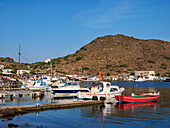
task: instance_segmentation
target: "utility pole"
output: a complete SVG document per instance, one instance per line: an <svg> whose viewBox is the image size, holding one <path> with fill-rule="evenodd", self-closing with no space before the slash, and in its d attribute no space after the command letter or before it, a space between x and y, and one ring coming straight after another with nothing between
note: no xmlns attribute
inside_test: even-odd
<svg viewBox="0 0 170 128"><path fill-rule="evenodd" d="M21 56L20 47L20 43L19 46L19 56L18 69L18 79L20 79L20 54Z"/></svg>
<svg viewBox="0 0 170 128"><path fill-rule="evenodd" d="M52 79L52 61L51 63L51 81Z"/></svg>

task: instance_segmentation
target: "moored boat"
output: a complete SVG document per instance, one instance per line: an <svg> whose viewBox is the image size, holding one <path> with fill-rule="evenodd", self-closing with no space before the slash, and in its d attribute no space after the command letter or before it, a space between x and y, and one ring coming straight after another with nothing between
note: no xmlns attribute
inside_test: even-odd
<svg viewBox="0 0 170 128"><path fill-rule="evenodd" d="M160 95L160 94L159 90L156 94L156 92L150 93L143 93L138 95L134 95L134 94L133 92L131 96L115 96L116 100L123 103L129 103L127 102L131 103L144 102L149 102L156 101Z"/></svg>
<svg viewBox="0 0 170 128"><path fill-rule="evenodd" d="M98 100L103 100L113 98L116 96L114 95L121 95L121 93L126 89L122 88L119 88L119 86L113 85L109 82L105 81L101 81L99 85L95 85L95 83L93 83L93 87L91 88L90 92L78 92L77 96L79 100L80 99L86 99L93 100L91 99Z"/></svg>
<svg viewBox="0 0 170 128"><path fill-rule="evenodd" d="M51 89L51 86L47 84L46 83L41 81L42 80L36 80L33 86L28 89L34 91L42 90L40 91L45 91L47 88L47 91L50 87Z"/></svg>
<svg viewBox="0 0 170 128"><path fill-rule="evenodd" d="M143 77L144 78L138 77L140 78L135 79L135 82L145 82L147 80Z"/></svg>
<svg viewBox="0 0 170 128"><path fill-rule="evenodd" d="M89 88L84 88L79 86L81 85L73 83L71 82L66 83L65 85L56 87L52 86L52 90L53 94L63 96L61 95L66 96L77 96L77 92L80 92L78 91L83 92L89 92L90 91Z"/></svg>

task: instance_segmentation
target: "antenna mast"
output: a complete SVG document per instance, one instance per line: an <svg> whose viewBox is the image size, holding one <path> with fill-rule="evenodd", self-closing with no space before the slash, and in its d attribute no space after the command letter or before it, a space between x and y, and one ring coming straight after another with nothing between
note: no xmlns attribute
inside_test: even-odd
<svg viewBox="0 0 170 128"><path fill-rule="evenodd" d="M20 77L20 54L21 56L20 47L20 43L19 46L19 56L18 69L18 80Z"/></svg>

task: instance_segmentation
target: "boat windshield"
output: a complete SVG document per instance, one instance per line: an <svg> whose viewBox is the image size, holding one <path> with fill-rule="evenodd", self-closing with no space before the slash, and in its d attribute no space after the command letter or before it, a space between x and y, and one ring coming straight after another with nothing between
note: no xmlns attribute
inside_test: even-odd
<svg viewBox="0 0 170 128"><path fill-rule="evenodd" d="M110 88L110 92L118 91L118 89L116 88Z"/></svg>

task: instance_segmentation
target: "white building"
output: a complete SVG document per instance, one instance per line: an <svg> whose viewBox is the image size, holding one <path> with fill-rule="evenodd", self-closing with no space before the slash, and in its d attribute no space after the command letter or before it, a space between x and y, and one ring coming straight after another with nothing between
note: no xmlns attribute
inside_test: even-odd
<svg viewBox="0 0 170 128"><path fill-rule="evenodd" d="M20 75L23 75L25 73L29 74L30 72L30 70L20 70ZM19 71L18 69L17 72L17 76L19 72Z"/></svg>
<svg viewBox="0 0 170 128"><path fill-rule="evenodd" d="M51 59L48 59L44 61L46 63L51 62Z"/></svg>
<svg viewBox="0 0 170 128"><path fill-rule="evenodd" d="M4 65L0 65L0 69L4 69L6 67Z"/></svg>
<svg viewBox="0 0 170 128"><path fill-rule="evenodd" d="M155 72L153 71L134 71L134 76L137 77L142 77L143 78L144 77L148 79L149 80L154 80L155 76Z"/></svg>
<svg viewBox="0 0 170 128"><path fill-rule="evenodd" d="M151 76L155 76L155 72L153 71L134 71L134 73L135 77L142 76L142 77Z"/></svg>
<svg viewBox="0 0 170 128"><path fill-rule="evenodd" d="M2 72L2 74L7 75L9 75L14 74L10 72L14 69L3 69Z"/></svg>

